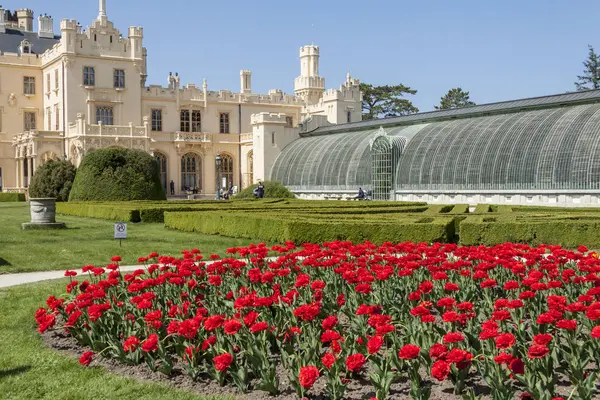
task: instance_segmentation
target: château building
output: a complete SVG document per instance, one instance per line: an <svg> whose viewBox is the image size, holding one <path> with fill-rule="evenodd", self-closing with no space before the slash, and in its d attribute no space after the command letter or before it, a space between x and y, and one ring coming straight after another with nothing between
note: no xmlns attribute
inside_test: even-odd
<svg viewBox="0 0 600 400"><path fill-rule="evenodd" d="M181 77L176 73L168 76L167 86L147 85L149 56L144 45L143 27L130 26L125 37L107 17L106 0L99 0L99 16L85 29L75 20L60 20L60 32L54 32L52 16L40 15L34 31L34 12L28 9L20 9L13 12L0 8L0 186L3 191L26 191L36 168L51 159L67 159L77 166L85 154L96 149L116 146L144 150L154 155L159 163L162 183L167 190L172 179L176 194L181 194L184 188L197 188L201 194L215 194L218 186L229 188L231 184L243 187L269 177L273 163L286 145L299 138L300 124L304 124L304 129L317 119L323 125L361 121L361 97L358 80L348 76L339 89L325 90L325 79L319 75L319 47L310 45L300 48L300 75L294 80L294 95L275 88L264 95L252 91L252 71L240 70L240 91L210 90L206 79L199 85L181 85ZM217 155L221 161L218 172L216 166Z"/></svg>

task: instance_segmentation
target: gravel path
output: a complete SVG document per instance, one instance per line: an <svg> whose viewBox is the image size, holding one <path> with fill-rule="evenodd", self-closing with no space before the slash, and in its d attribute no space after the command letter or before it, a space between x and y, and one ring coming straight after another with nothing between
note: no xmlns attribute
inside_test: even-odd
<svg viewBox="0 0 600 400"><path fill-rule="evenodd" d="M4 274L0 275L0 288L4 288L43 281L63 278L65 270L61 270L59 271L47 271L26 273L8 274ZM134 265L132 266L121 266L120 270L124 272L131 271L145 267L142 265ZM79 274L84 274L81 269L75 270Z"/></svg>

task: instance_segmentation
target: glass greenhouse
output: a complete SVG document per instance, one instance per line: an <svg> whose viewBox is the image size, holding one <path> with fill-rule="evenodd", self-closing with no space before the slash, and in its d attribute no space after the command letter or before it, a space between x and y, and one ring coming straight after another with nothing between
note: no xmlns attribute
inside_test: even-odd
<svg viewBox="0 0 600 400"><path fill-rule="evenodd" d="M384 199L393 198L393 191L407 191L466 190L471 191L600 190L600 91L581 92L491 104L319 128L311 132L303 132L300 139L293 142L284 149L275 162L271 174L271 179L278 180L293 190L304 191L356 191L359 187L373 191L374 198Z"/></svg>

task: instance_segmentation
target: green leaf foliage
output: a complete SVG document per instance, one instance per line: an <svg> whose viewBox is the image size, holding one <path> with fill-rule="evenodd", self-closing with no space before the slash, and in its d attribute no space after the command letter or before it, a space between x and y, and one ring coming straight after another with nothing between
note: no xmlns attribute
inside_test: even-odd
<svg viewBox="0 0 600 400"><path fill-rule="evenodd" d="M264 181L263 184L265 189L264 198L295 198L294 194L282 184L276 181ZM244 189L233 198L237 200L242 199L250 199L255 198L253 191L258 187L258 184L254 184L249 187Z"/></svg>
<svg viewBox="0 0 600 400"><path fill-rule="evenodd" d="M25 202L26 198L24 193L0 193L0 202Z"/></svg>
<svg viewBox="0 0 600 400"><path fill-rule="evenodd" d="M363 115L363 120L369 120L384 117L390 117L410 114L419 112L418 108L414 106L410 100L402 98L406 94L415 95L417 91L401 84L392 86L388 85L382 86L375 86L361 82L360 87L363 97L362 103Z"/></svg>
<svg viewBox="0 0 600 400"><path fill-rule="evenodd" d="M56 198L57 201L64 202L68 201L69 197L76 174L76 168L69 161L63 160L51 160L37 168L33 177L29 190L30 198Z"/></svg>
<svg viewBox="0 0 600 400"><path fill-rule="evenodd" d="M591 45L588 45L589 51L587 59L583 62L584 68L583 75L578 75L577 77L578 81L575 84L577 90L600 89L600 59L596 53Z"/></svg>
<svg viewBox="0 0 600 400"><path fill-rule="evenodd" d="M470 101L470 96L468 91L463 91L462 88L458 87L449 90L447 94L441 98L439 106L434 106L436 110L462 108L476 105L474 102Z"/></svg>
<svg viewBox="0 0 600 400"><path fill-rule="evenodd" d="M77 173L70 196L68 201L94 201L147 200L165 200L166 196L159 177L159 166L153 157L146 152L121 148L108 148L93 151L87 154L82 161Z"/></svg>

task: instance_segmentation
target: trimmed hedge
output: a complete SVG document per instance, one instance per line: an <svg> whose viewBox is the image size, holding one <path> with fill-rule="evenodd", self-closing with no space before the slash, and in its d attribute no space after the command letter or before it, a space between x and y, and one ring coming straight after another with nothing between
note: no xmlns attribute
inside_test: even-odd
<svg viewBox="0 0 600 400"><path fill-rule="evenodd" d="M527 243L532 245L547 244L555 244L570 248L575 248L580 245L584 245L590 248L600 248L600 213L593 215L573 215L565 214L561 215L551 214L544 215L518 214L500 214L496 216L470 216L460 223L460 245L494 245L507 242L520 243Z"/></svg>
<svg viewBox="0 0 600 400"><path fill-rule="evenodd" d="M166 196L159 177L159 167L156 161L147 153L142 151L120 148L107 148L92 151L85 156L79 168L68 201L109 201L152 200L166 200Z"/></svg>
<svg viewBox="0 0 600 400"><path fill-rule="evenodd" d="M29 188L29 194L30 198L55 198L57 202L64 202L68 201L70 192L76 175L76 167L67 160L50 160L36 170Z"/></svg>
<svg viewBox="0 0 600 400"><path fill-rule="evenodd" d="M24 202L26 201L26 197L24 193L0 193L0 202Z"/></svg>
<svg viewBox="0 0 600 400"><path fill-rule="evenodd" d="M451 242L454 238L454 229L453 218L431 218L413 217L399 218L388 222L377 220L342 220L334 218L302 218L287 216L277 216L270 214L251 214L215 212L164 212L165 227L186 231L254 239L273 242L283 242L290 240L298 244L309 242L318 243L327 241L342 240L361 242L368 240L374 243L411 241L420 242Z"/></svg>
<svg viewBox="0 0 600 400"><path fill-rule="evenodd" d="M121 207L92 202L80 203L67 202L69 203L56 203L56 213L84 217L103 219L126 222L139 222L141 221L139 209L128 207Z"/></svg>

